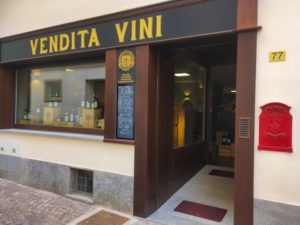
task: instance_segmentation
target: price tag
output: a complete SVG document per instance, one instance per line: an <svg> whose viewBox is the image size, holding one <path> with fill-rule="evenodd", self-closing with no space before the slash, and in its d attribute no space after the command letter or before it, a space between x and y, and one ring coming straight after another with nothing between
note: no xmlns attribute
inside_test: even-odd
<svg viewBox="0 0 300 225"><path fill-rule="evenodd" d="M270 52L269 55L269 61L271 62L286 61L286 51L278 51L276 52Z"/></svg>

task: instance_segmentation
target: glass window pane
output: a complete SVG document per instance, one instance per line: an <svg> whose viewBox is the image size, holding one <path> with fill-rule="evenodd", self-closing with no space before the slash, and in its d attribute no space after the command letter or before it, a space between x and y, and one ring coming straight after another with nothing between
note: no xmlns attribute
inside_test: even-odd
<svg viewBox="0 0 300 225"><path fill-rule="evenodd" d="M48 126L67 127L89 128L104 129L105 83L105 67L103 63L99 64L91 64L55 67L43 68L25 69L17 71L17 99L16 124L31 124Z"/></svg>
<svg viewBox="0 0 300 225"><path fill-rule="evenodd" d="M174 147L178 147L197 142L204 140L204 129L205 98L205 87L206 69L184 57L184 60L180 59L180 60L175 61L174 96L174 120L173 139L173 143ZM180 66L177 62L180 61Z"/></svg>

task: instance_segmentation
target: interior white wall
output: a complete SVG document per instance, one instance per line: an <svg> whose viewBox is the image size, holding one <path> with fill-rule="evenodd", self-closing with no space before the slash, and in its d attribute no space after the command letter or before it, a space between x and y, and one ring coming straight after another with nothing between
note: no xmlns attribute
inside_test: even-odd
<svg viewBox="0 0 300 225"><path fill-rule="evenodd" d="M300 184L299 180L300 168L300 143L298 142L300 133L300 117L300 65L299 60L300 38L300 0L289 0L285 1L277 0L259 0L258 9L258 25L262 26L262 30L258 32L257 61L256 92L255 150L254 197L256 198L297 205L300 205ZM271 102L281 102L291 106L291 113L293 117L293 124L292 141L293 153L286 153L267 151L261 151L257 149L258 144L259 116L261 111L260 106ZM268 62L268 56L269 52L282 51L286 51L286 61L280 62Z"/></svg>
<svg viewBox="0 0 300 225"><path fill-rule="evenodd" d="M30 31L76 21L89 18L96 17L125 10L168 1L166 0L89 0L35 0L0 0L0 38Z"/></svg>

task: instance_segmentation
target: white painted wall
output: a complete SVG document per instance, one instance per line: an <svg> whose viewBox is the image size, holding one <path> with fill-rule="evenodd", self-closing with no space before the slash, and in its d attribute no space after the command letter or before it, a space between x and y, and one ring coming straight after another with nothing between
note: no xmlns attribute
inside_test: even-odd
<svg viewBox="0 0 300 225"><path fill-rule="evenodd" d="M0 0L0 38L43 28L90 18L125 10L167 1L168 0L62 0Z"/></svg>
<svg viewBox="0 0 300 225"><path fill-rule="evenodd" d="M5 133L1 132L0 137L0 145L6 146L0 154L10 154L19 156L25 158L57 163L79 168L83 168L110 172L132 176L134 175L134 145L128 145L116 144L76 139L60 138L22 134ZM0 0L0 38L53 26L104 15L138 7L164 2L168 0L63 0ZM16 148L16 153L11 152L12 148Z"/></svg>
<svg viewBox="0 0 300 225"><path fill-rule="evenodd" d="M254 148L255 155L254 192L255 198L268 200L290 204L300 205L300 184L299 180L300 174L300 144L299 140L300 132L300 65L299 57L300 43L300 0L288 0L284 1L278 0L259 0L258 11L258 25L262 25L262 30L258 32L256 96L255 150ZM281 102L291 106L291 113L293 117L293 153L284 153L268 151L260 151L257 149L258 143L258 132L259 126L258 122L260 111L260 106L271 102ZM282 62L268 62L268 56L269 52L277 51L286 50L286 61Z"/></svg>
<svg viewBox="0 0 300 225"><path fill-rule="evenodd" d="M18 157L66 165L75 168L79 168L109 172L131 176L134 176L134 146L130 145L107 143L100 141L86 140L61 137L51 137L27 134L23 133L19 134L10 132L6 133L1 130L0 137L0 154L12 155ZM12 151L13 147L16 151Z"/></svg>

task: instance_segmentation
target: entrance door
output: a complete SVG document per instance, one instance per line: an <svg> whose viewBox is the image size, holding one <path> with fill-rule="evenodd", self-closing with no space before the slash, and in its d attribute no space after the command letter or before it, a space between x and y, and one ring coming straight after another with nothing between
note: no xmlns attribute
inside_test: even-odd
<svg viewBox="0 0 300 225"><path fill-rule="evenodd" d="M183 53L165 52L159 54L158 96L157 105L157 177L156 184L157 189L156 202L158 208L164 202L202 167L205 161L205 139L204 141L205 129L204 111L205 105L205 76L206 70L197 63L190 59L191 55L187 56Z"/></svg>
<svg viewBox="0 0 300 225"><path fill-rule="evenodd" d="M231 151L223 160L220 159L218 149L216 138L217 131L227 131L226 147L230 146L234 143L235 129L235 116L234 112L235 108L235 96L233 92L235 89L235 65L236 43L233 39L231 42L207 49L206 45L184 46L184 48L168 49L165 52L160 49L159 56L159 69L158 78L157 123L157 155L156 204L157 208L163 203L177 190L204 166L208 163L212 164L228 166L233 166L233 159ZM223 110L216 111L218 107Z"/></svg>

